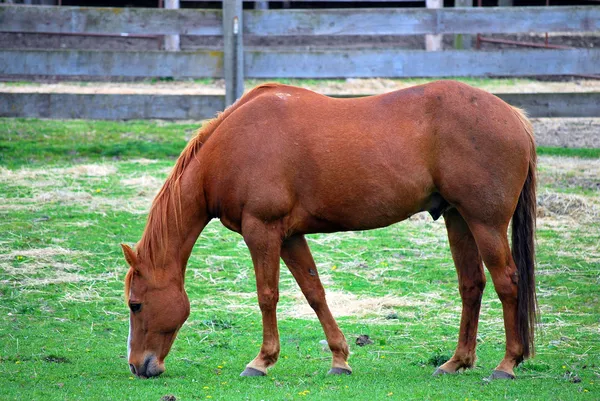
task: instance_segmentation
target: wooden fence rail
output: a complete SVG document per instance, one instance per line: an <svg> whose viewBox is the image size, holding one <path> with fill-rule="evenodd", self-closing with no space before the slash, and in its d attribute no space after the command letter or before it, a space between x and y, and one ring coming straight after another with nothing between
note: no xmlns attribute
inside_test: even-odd
<svg viewBox="0 0 600 401"><path fill-rule="evenodd" d="M0 93L0 117L11 117L81 119L125 120L137 119L200 120L214 117L216 113L225 109L225 95L177 95L83 94L47 93ZM600 93L506 93L497 95L512 105L526 109L530 117L600 117ZM353 95L340 97L358 97L358 95Z"/></svg>
<svg viewBox="0 0 600 401"><path fill-rule="evenodd" d="M497 33L554 32L592 32L600 30L600 7L577 6L573 7L527 7L412 9L360 9L244 10L243 33L247 35L275 35L279 36L298 35L388 35ZM0 32L37 32L60 33L144 34L223 35L221 10L181 9L177 10L132 8L53 7L49 6L5 6L0 6Z"/></svg>
<svg viewBox="0 0 600 401"><path fill-rule="evenodd" d="M353 77L421 77L470 76L506 76L592 74L600 72L600 49L507 49L499 51L464 51L456 50L432 52L392 49L371 49L367 50L311 51L280 51L248 50L244 52L245 63L244 74L247 78L330 78ZM222 51L169 52L153 51L28 50L0 50L0 75L122 76L127 77L220 78L224 76Z"/></svg>

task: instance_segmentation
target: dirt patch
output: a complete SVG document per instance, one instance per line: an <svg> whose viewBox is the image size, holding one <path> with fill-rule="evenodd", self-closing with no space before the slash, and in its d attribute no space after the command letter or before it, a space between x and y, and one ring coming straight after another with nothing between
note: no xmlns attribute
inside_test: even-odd
<svg viewBox="0 0 600 401"><path fill-rule="evenodd" d="M51 354L42 358L45 362L54 363L71 363L71 362L68 358Z"/></svg>
<svg viewBox="0 0 600 401"><path fill-rule="evenodd" d="M360 335L356 338L355 343L355 344L362 347L371 344L373 344L373 342L369 337L368 335Z"/></svg>

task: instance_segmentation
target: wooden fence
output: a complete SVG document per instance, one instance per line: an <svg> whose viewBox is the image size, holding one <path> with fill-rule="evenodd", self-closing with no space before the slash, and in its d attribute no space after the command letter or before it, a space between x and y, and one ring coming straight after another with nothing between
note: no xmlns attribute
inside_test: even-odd
<svg viewBox="0 0 600 401"><path fill-rule="evenodd" d="M229 104L243 92L243 78L296 78L510 76L600 74L600 49L509 49L489 51L455 50L430 52L392 48L337 50L286 48L268 49L243 47L243 35L272 36L307 35L314 36L450 34L548 32L600 32L600 6L554 7L523 7L412 9L363 9L241 10L241 0L225 0L224 10L69 7L0 5L0 32L15 32L102 34L128 34L224 36L226 45L223 51L206 50L173 52L153 51L32 50L16 49L0 50L0 77L32 75L71 76L226 78L227 94L224 104Z"/></svg>
<svg viewBox="0 0 600 401"><path fill-rule="evenodd" d="M600 30L600 6L574 6L570 7L503 7L430 9L418 8L377 9L309 9L257 10L243 10L243 33L247 35L275 35L279 36L300 35L393 35L481 33L574 32L594 32ZM118 34L124 33L140 34L223 35L222 10L176 9L75 7L31 6L18 6L2 5L0 9L0 30L6 32L91 33Z"/></svg>
<svg viewBox="0 0 600 401"><path fill-rule="evenodd" d="M96 119L119 120L145 119L188 120L199 120L211 118L224 109L226 104L224 95L194 95L98 94L46 93L0 93L0 117L19 117L73 119ZM530 117L581 117L600 116L600 93L595 92L589 93L501 93L496 95L513 105L525 109ZM333 94L332 97L351 97ZM351 95L355 97L362 95Z"/></svg>

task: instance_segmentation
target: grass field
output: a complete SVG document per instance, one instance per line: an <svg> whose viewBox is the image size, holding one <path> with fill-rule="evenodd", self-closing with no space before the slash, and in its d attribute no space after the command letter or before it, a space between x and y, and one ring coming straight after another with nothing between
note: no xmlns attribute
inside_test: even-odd
<svg viewBox="0 0 600 401"><path fill-rule="evenodd" d="M171 394L179 400L396 399L450 400L600 400L600 190L600 155L597 151L540 149L540 217L538 221L538 297L542 314L536 356L517 369L518 381L483 382L505 353L501 308L490 279L484 295L479 336L477 367L460 375L432 378L433 369L451 355L456 343L460 310L457 282L442 220L434 222L424 215L390 227L374 231L310 236L309 242L325 283L332 310L351 345L352 377L326 376L331 359L319 343L324 334L288 271L282 265L281 298L279 309L282 350L278 364L264 378L242 378L238 375L258 351L262 336L251 260L241 237L213 221L204 231L193 252L187 272L186 285L193 309L166 361L167 371L157 379L141 380L132 377L126 363L126 343L129 313L123 299L123 280L126 268L118 243L134 244L141 237L149 204L196 125L155 122L107 122L0 119L0 399L37 400L113 399L156 400ZM358 335L368 334L375 343L361 348L353 343Z"/></svg>

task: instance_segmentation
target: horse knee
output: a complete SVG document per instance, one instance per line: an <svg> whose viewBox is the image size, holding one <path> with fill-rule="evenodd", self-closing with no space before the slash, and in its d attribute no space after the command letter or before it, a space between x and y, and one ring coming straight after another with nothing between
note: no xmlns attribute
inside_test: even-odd
<svg viewBox="0 0 600 401"><path fill-rule="evenodd" d="M318 291L318 290L313 292L304 294L307 301L309 305L315 312L319 310L326 304L325 295L324 291Z"/></svg>
<svg viewBox="0 0 600 401"><path fill-rule="evenodd" d="M473 305L481 302L482 295L486 285L486 280L484 276L468 282L462 282L460 285L459 290L464 303L471 305Z"/></svg>
<svg viewBox="0 0 600 401"><path fill-rule="evenodd" d="M493 277L495 290L499 297L502 302L512 302L517 300L518 283L515 274L509 274L507 271L501 274L493 274Z"/></svg>
<svg viewBox="0 0 600 401"><path fill-rule="evenodd" d="M258 301L261 311L270 311L275 310L279 299L279 295L278 291L274 291L269 289L258 292Z"/></svg>

